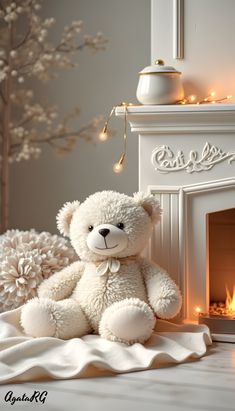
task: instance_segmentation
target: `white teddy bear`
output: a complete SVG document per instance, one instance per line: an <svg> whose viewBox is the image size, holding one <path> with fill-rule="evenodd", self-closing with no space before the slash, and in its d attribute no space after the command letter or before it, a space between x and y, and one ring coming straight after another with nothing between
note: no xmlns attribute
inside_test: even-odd
<svg viewBox="0 0 235 411"><path fill-rule="evenodd" d="M26 333L35 337L51 336L63 339L83 336L92 332L99 333L103 338L128 344L132 344L136 342L144 343L151 335L156 322L155 314L162 319L170 319L177 315L181 307L181 295L177 286L164 270L155 264L140 256L140 252L144 249L151 234L153 226L160 218L161 210L158 202L153 195L145 195L141 193L137 193L132 197L112 191L102 191L89 196L81 205L78 201L66 203L57 216L58 229L61 233L70 237L72 245L76 251L80 259L44 281L38 288L38 297L27 302L22 308L21 323Z"/></svg>

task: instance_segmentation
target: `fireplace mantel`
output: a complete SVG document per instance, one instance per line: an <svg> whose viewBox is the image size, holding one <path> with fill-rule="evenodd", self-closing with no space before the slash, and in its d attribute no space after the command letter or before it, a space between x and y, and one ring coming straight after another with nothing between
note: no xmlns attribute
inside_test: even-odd
<svg viewBox="0 0 235 411"><path fill-rule="evenodd" d="M235 130L235 104L230 103L224 104L205 104L197 105L193 104L187 105L150 105L146 106L140 105L129 106L127 109L128 117L128 121L131 127L131 132L151 133L158 134L169 133L174 127L174 132L185 133L189 132L196 133L201 131L212 132L221 130L228 133L233 133ZM124 107L116 107L116 116L124 116Z"/></svg>
<svg viewBox="0 0 235 411"><path fill-rule="evenodd" d="M137 132L139 136L139 190L153 193L159 200L163 210L163 215L160 224L154 231L149 249L151 257L168 271L179 285L183 293L183 304L182 317L186 319L195 319L195 306L200 306L203 312L207 312L209 307L209 275L208 252L208 232L207 223L209 214L226 209L235 208L235 104L221 104L142 106L127 106L127 119L133 132ZM124 108L119 106L116 110L116 116L124 117Z"/></svg>

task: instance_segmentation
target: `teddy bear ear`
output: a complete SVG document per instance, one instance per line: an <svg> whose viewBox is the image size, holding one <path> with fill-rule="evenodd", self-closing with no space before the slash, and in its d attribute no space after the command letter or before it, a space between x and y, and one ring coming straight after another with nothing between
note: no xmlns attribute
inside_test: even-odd
<svg viewBox="0 0 235 411"><path fill-rule="evenodd" d="M62 235L67 236L69 235L70 224L74 213L78 208L80 204L79 201L74 201L72 202L68 202L64 204L64 205L59 211L56 217L57 225L58 230L59 230Z"/></svg>
<svg viewBox="0 0 235 411"><path fill-rule="evenodd" d="M137 203L138 204L143 207L146 212L147 212L151 219L154 224L158 222L160 219L162 211L159 202L155 197L154 195L150 194L146 194L142 192L138 192L133 194L134 199Z"/></svg>

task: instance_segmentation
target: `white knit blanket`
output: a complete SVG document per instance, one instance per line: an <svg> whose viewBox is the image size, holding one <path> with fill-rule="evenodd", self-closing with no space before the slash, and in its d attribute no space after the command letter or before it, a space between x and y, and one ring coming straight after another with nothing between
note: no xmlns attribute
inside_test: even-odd
<svg viewBox="0 0 235 411"><path fill-rule="evenodd" d="M96 335L88 335L82 338L76 338L66 341L55 338L44 337L40 338L32 338L25 335L22 330L19 321L21 308L0 314L0 383L31 381L44 378L61 379L67 379L101 375L108 372L122 373L158 367L167 364L187 362L187 360L201 358L206 352L208 345L212 344L209 330L206 326L189 324L185 325L176 325L166 321L157 321L156 330L151 338L145 345L137 344L127 346L121 343L110 342Z"/></svg>

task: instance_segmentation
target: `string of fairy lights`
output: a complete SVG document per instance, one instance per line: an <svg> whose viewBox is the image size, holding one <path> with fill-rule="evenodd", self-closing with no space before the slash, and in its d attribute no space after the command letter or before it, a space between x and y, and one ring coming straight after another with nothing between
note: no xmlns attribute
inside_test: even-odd
<svg viewBox="0 0 235 411"><path fill-rule="evenodd" d="M109 114L102 130L97 137L101 141L105 141L109 138L109 133L108 129L109 123L114 112L117 107L124 107L124 122L123 143L123 151L120 156L117 162L113 164L113 172L117 173L121 173L123 171L127 150L127 121L128 107L133 106L138 106L131 103L122 102L116 106L113 106ZM188 105L192 104L197 105L222 103L231 100L232 94L222 98L217 98L215 92L211 91L207 96L200 100L197 99L196 95L191 95L175 103L177 105Z"/></svg>
<svg viewBox="0 0 235 411"><path fill-rule="evenodd" d="M191 95L188 97L183 99L176 103L177 104L185 105L186 104L194 104L198 105L205 104L212 104L225 102L231 99L233 95L229 95L225 97L221 98L216 98L216 93L213 91L211 91L208 96L205 97L201 100L197 100L197 98L195 95Z"/></svg>

